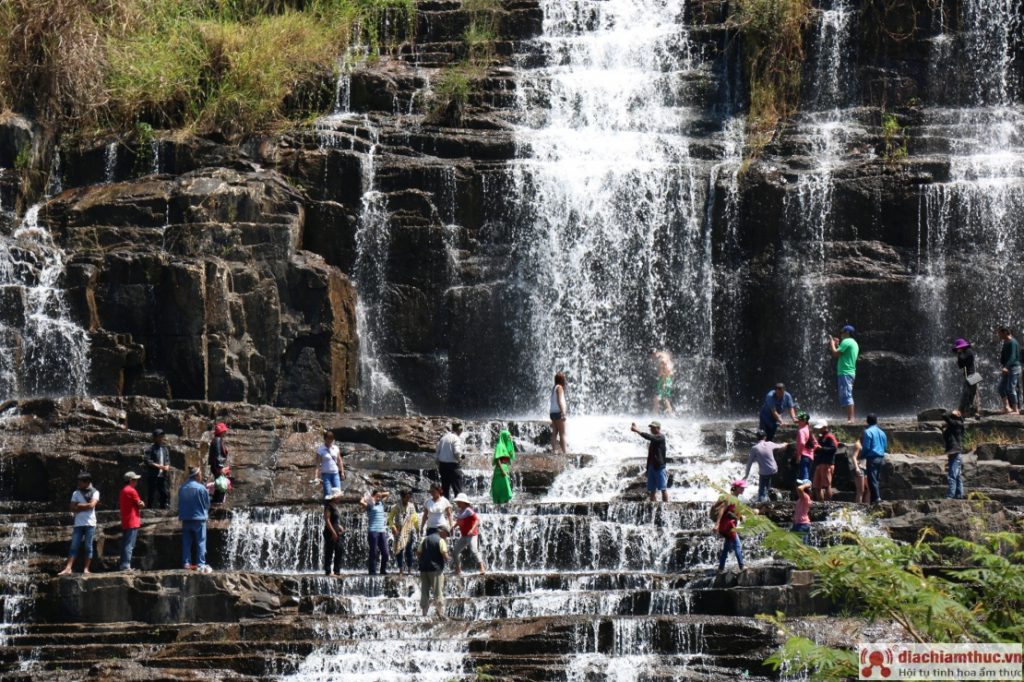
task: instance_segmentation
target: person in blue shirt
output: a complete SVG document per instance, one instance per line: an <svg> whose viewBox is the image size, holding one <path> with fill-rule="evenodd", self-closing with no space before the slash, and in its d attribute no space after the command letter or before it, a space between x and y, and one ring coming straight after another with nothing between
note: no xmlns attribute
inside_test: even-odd
<svg viewBox="0 0 1024 682"><path fill-rule="evenodd" d="M871 504L877 504L882 501L880 490L880 474L887 448L887 437L885 433L877 424L877 416L869 413L866 418L867 427L855 445L854 452L854 459L855 467L859 467L862 459L866 462L866 469L870 494Z"/></svg>
<svg viewBox="0 0 1024 682"><path fill-rule="evenodd" d="M387 514L384 504L390 493L377 489L373 491L371 496L360 499L359 503L366 510L368 519L368 532L369 554L368 567L370 575L377 575L378 556L379 560L380 575L385 575L387 566L388 554L387 526L386 522Z"/></svg>
<svg viewBox="0 0 1024 682"><path fill-rule="evenodd" d="M788 410L792 420L796 423L796 412L795 403L790 393L786 391L784 383L777 383L773 389L767 394L760 412L759 423L759 429L765 433L768 441L772 441L780 424L784 422L783 415Z"/></svg>
<svg viewBox="0 0 1024 682"><path fill-rule="evenodd" d="M209 573L213 571L206 562L206 533L210 499L208 490L201 482L202 475L199 467L193 467L189 473L189 478L178 490L179 515L182 525L182 545L184 569L189 570L197 570L203 573ZM193 545L197 546L197 552L193 558ZM191 561L195 558L196 562Z"/></svg>

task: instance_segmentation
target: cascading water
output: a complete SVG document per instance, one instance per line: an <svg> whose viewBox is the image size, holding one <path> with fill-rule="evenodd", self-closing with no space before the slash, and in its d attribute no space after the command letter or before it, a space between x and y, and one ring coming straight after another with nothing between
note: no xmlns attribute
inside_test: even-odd
<svg viewBox="0 0 1024 682"><path fill-rule="evenodd" d="M39 395L85 394L89 373L89 338L87 332L71 320L68 304L61 283L65 265L65 255L46 228L38 222L41 205L35 205L27 211L19 227L8 237L0 237L0 328L0 398Z"/></svg>
<svg viewBox="0 0 1024 682"><path fill-rule="evenodd" d="M649 403L650 351L668 348L678 356L677 401L682 408L707 408L713 326L711 289L714 285L705 215L710 164L694 153L693 146L714 144L700 85L714 76L690 38L686 4L680 0L585 2L544 1L543 45L547 66L520 70L518 89L522 122L517 134L524 157L513 168L517 194L526 201L516 229L514 254L527 320L520 344L531 349L535 385L527 388L521 404L532 408L555 371L566 371L572 387L573 410L577 413L617 411Z"/></svg>

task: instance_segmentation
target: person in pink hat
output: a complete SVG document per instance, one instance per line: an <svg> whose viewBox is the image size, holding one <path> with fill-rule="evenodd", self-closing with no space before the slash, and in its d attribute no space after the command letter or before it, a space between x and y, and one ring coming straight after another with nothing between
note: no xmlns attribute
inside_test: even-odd
<svg viewBox="0 0 1024 682"><path fill-rule="evenodd" d="M961 390L958 411L962 416L977 416L980 412L980 403L978 395L978 387L982 379L982 375L977 372L975 354L970 342L963 338L958 338L954 343L952 351L956 354L958 368L961 374Z"/></svg>
<svg viewBox="0 0 1024 682"><path fill-rule="evenodd" d="M715 506L719 509L716 522L716 531L723 539L723 547L719 554L719 573L723 572L728 555L730 551L735 554L740 571L744 571L741 542L736 529L738 525L743 519L742 513L738 510L739 497L745 489L747 483L741 479L735 479L730 485L730 494L722 496Z"/></svg>
<svg viewBox="0 0 1024 682"><path fill-rule="evenodd" d="M208 463L211 473L211 480L215 483L211 504L217 506L222 505L225 501L227 489L216 485L217 480L222 476L229 478L228 451L224 438L229 429L227 425L222 422L217 422L213 430L213 435L208 452Z"/></svg>

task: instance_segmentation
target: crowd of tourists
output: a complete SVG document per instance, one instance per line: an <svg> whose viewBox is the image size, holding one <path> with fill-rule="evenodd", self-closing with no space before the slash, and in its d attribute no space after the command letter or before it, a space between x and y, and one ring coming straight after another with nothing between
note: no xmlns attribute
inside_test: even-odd
<svg viewBox="0 0 1024 682"><path fill-rule="evenodd" d="M455 421L438 442L435 453L438 481L432 484L421 509L416 507L413 490L400 490L399 501L388 506L389 491L373 488L357 501L367 518L367 567L369 575L386 574L392 558L400 575L419 570L422 613L426 615L431 604L443 613L445 567L450 561L455 575L461 575L464 554L468 554L483 575L487 570L480 550L480 518L464 489L462 424ZM796 502L792 519L792 531L808 536L812 503L832 500L837 452L844 446L825 419L812 420L780 382L766 394L760 410L755 445L750 449L744 475L730 483L729 490L710 509L714 530L722 539L718 570L723 571L729 554L734 554L740 569L744 568L741 540L736 529L743 520L740 502L752 470L757 465L757 504L769 503L774 478L782 475ZM207 460L210 482L204 483L202 469L193 466L178 491L178 512L182 533L182 566L187 570L210 573L206 557L206 529L210 508L225 504L232 486L226 424L217 422L212 429ZM147 507L166 510L170 505L169 481L172 468L163 430L155 429L143 459L148 498L144 504L137 489L141 475L127 471L119 496L122 536L119 569L129 572L141 521L141 511ZM323 496L323 571L326 576L340 575L345 549L342 520L343 486L347 478L343 458L332 431L324 430L322 443L315 448L316 479ZM980 415L979 386L982 380L971 342L957 338L952 348L962 380L958 407L942 414L949 498L964 499L962 454L965 416ZM875 414L867 414L863 430L847 448L846 458L855 489L854 502L868 504L881 503L881 475L889 441ZM90 573L99 496L88 473L81 473L70 503L74 524L69 557L60 575L70 575L77 556L84 559L84 573ZM838 336L828 338L828 351L836 361L837 402L844 409L847 426L855 423L854 387L859 349L853 325L845 325ZM646 488L649 500L668 502L667 441L660 422L654 419L643 432L634 422L630 430L647 441ZM1021 347L1006 327L998 329L1001 347L999 391L1005 413L1020 414ZM514 499L511 472L517 452L509 430L500 431L492 456L491 501L500 507ZM566 453L567 392L565 374L557 373L549 396L553 451ZM656 376L653 403L655 413L671 414L674 364L668 351L652 352ZM774 440L787 416L797 428L792 444Z"/></svg>

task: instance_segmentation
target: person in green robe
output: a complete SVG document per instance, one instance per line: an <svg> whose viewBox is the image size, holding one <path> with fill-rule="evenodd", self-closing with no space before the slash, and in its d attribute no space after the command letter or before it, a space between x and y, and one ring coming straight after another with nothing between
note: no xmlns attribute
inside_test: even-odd
<svg viewBox="0 0 1024 682"><path fill-rule="evenodd" d="M515 447L511 436L508 430L502 430L499 435L498 441L495 447L493 459L493 471L491 491L492 500L496 504L503 504L511 501L514 496L510 476L510 466L515 457Z"/></svg>

